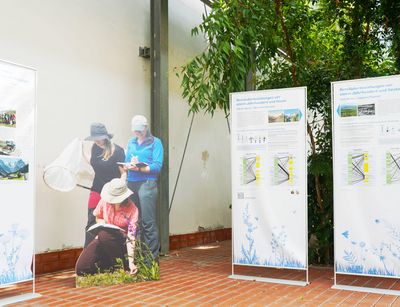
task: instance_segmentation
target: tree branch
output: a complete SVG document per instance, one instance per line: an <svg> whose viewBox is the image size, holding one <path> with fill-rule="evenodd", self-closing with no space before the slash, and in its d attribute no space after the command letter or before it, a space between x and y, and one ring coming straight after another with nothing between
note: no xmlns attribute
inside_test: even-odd
<svg viewBox="0 0 400 307"><path fill-rule="evenodd" d="M320 179L318 174L317 173L314 177L315 183L317 203L320 210L322 212L324 208L323 203ZM308 122L307 123L307 132L309 136L311 145L312 155L316 156L316 143L313 134L312 128Z"/></svg>
<svg viewBox="0 0 400 307"><path fill-rule="evenodd" d="M290 38L282 12L282 0L276 0L275 3L275 11L280 21L280 22L284 36L286 47L288 57L289 57L292 64L291 69L292 78L294 87L299 85L297 78L296 64L296 60L294 52L290 42Z"/></svg>

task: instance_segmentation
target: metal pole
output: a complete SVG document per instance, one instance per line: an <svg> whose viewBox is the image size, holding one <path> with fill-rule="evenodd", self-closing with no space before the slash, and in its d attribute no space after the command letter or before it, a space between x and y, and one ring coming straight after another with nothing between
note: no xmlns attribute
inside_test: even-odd
<svg viewBox="0 0 400 307"><path fill-rule="evenodd" d="M164 147L164 161L163 168L160 175L158 188L159 186L158 202L157 206L158 210L158 222L160 234L161 254L165 254L169 252L169 161L169 112L168 73L168 0L151 0L151 116L152 128L154 135L160 138Z"/></svg>

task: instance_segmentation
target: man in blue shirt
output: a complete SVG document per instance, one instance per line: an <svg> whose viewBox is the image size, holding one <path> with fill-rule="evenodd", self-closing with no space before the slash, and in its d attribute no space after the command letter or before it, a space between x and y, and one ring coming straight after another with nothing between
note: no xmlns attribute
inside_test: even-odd
<svg viewBox="0 0 400 307"><path fill-rule="evenodd" d="M158 260L160 244L158 228L156 220L157 186L157 181L158 175L161 170L163 161L163 146L160 139L153 136L150 132L147 120L143 115L137 115L132 118L132 130L134 137L129 140L126 153L125 160L128 171L127 178L128 188L134 192L133 199L139 210L139 226L140 238L149 248L152 253L155 260Z"/></svg>

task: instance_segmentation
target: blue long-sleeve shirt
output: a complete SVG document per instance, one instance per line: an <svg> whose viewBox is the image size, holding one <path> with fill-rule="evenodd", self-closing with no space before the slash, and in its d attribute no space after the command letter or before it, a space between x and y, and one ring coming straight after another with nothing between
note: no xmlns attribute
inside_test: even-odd
<svg viewBox="0 0 400 307"><path fill-rule="evenodd" d="M150 137L145 140L140 146L138 143L136 137L133 138L128 141L127 149L125 158L125 162L131 162L132 157L137 156L139 162L143 162L148 164L150 169L150 173L146 173L138 171L128 171L127 181L136 181L157 180L158 175L161 170L163 161L163 146L160 139L154 137Z"/></svg>

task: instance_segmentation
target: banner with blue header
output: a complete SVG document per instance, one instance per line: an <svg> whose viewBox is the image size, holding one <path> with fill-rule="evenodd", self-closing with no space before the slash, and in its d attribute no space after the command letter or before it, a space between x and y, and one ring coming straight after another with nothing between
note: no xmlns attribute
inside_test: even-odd
<svg viewBox="0 0 400 307"><path fill-rule="evenodd" d="M305 87L249 92L232 93L230 98L231 102L232 129L231 150L233 242L233 263L239 265L259 266L280 268L307 269L307 185L306 148L306 97L307 91Z"/></svg>
<svg viewBox="0 0 400 307"><path fill-rule="evenodd" d="M393 277L400 277L400 211L399 207L400 189L400 76L391 76L336 82L332 83L333 146L334 176L334 211L335 271L341 274Z"/></svg>

